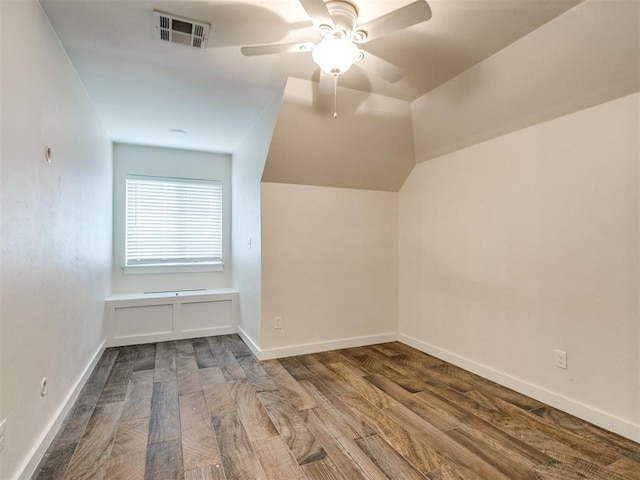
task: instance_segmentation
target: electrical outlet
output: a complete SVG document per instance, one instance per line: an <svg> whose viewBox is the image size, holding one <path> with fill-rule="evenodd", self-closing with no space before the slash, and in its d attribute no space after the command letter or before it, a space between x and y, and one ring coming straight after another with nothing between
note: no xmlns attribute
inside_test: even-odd
<svg viewBox="0 0 640 480"><path fill-rule="evenodd" d="M555 366L558 368L567 370L567 352L559 350L555 350Z"/></svg>
<svg viewBox="0 0 640 480"><path fill-rule="evenodd" d="M7 421L8 420L4 419L0 423L0 451L2 451L5 447L6 440L5 436L6 430L6 425Z"/></svg>
<svg viewBox="0 0 640 480"><path fill-rule="evenodd" d="M277 316L275 317L274 318L274 329L281 329L282 327L282 318L281 316Z"/></svg>

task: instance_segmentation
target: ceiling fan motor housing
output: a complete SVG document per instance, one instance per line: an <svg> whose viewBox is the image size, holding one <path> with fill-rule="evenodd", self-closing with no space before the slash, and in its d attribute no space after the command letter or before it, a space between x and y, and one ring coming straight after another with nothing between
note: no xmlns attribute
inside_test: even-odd
<svg viewBox="0 0 640 480"><path fill-rule="evenodd" d="M329 13L334 22L335 28L334 30L329 27L329 31L342 34L346 37L348 37L354 29L358 18L358 9L353 3L343 0L330 0L326 2L326 6Z"/></svg>

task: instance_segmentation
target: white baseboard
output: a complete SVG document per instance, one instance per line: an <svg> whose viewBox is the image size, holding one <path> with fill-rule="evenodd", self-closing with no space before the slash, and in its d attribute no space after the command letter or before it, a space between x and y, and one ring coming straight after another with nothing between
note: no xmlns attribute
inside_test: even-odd
<svg viewBox="0 0 640 480"><path fill-rule="evenodd" d="M567 397L478 363L470 359L445 350L407 335L398 333L398 341L403 343L488 379L582 419L596 425L637 442L640 442L640 426Z"/></svg>
<svg viewBox="0 0 640 480"><path fill-rule="evenodd" d="M265 349L259 349L257 357L261 360L266 360L291 356L308 354L338 349L355 347L395 341L397 340L397 333L389 333L369 336L357 337L320 342L288 346Z"/></svg>
<svg viewBox="0 0 640 480"><path fill-rule="evenodd" d="M67 396L64 400L36 443L31 453L22 467L17 470L21 473L18 478L26 480L30 479L33 475L44 455L54 439L67 415L72 408L80 393L102 355L105 349L105 342L103 341Z"/></svg>
<svg viewBox="0 0 640 480"><path fill-rule="evenodd" d="M251 337L238 325L237 328L237 332L238 334L251 351L255 357L261 360L261 351L259 347Z"/></svg>

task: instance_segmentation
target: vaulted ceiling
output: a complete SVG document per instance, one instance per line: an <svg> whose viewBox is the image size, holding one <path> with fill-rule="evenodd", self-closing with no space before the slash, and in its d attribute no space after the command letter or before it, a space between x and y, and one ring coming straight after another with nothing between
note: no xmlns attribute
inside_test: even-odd
<svg viewBox="0 0 640 480"><path fill-rule="evenodd" d="M287 77L317 81L319 71L308 53L293 53L247 58L240 53L240 45L318 41L320 37L298 0L217 0L195 1L103 0L41 0L44 9L94 103L113 141L221 152L233 152L254 123L267 103L282 88ZM403 68L407 75L394 85L355 67L340 77L340 86L410 102L439 86L576 5L582 0L430 0L432 20L367 43L366 50ZM206 49L200 50L156 40L153 9L210 23L211 31ZM367 21L408 4L412 0L357 0L361 22ZM172 134L173 129L183 130L187 134Z"/></svg>

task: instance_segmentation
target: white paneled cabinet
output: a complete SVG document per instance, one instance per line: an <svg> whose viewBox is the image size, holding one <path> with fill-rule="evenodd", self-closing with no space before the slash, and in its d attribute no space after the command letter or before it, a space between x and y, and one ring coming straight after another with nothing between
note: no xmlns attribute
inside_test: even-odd
<svg viewBox="0 0 640 480"><path fill-rule="evenodd" d="M217 289L176 292L168 292L144 294L120 294L109 297L105 303L105 321L107 332L107 346L118 346L235 333L237 323L236 319L238 300L238 291L231 289Z"/></svg>

